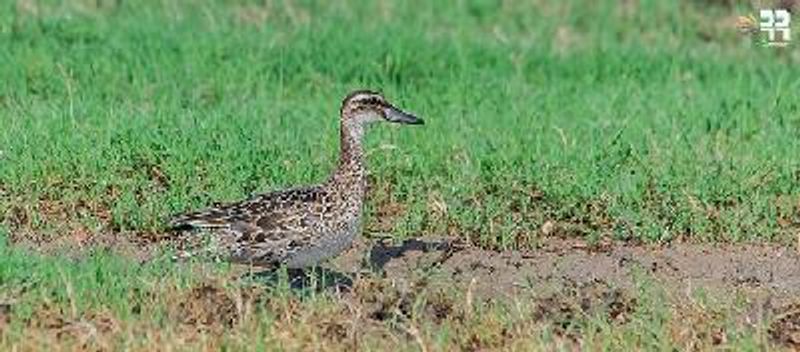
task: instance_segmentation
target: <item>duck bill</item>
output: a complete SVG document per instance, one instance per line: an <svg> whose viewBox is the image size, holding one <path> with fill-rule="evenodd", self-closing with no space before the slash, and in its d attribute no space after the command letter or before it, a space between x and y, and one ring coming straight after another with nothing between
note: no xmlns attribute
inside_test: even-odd
<svg viewBox="0 0 800 352"><path fill-rule="evenodd" d="M403 124L420 125L424 124L424 120L415 116L412 114L403 111L392 106L390 106L385 108L385 119L390 122Z"/></svg>

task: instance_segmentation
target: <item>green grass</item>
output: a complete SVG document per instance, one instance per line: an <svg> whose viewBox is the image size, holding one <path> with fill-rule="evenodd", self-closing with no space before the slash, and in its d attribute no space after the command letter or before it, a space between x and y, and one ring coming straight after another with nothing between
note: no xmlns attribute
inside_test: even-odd
<svg viewBox="0 0 800 352"><path fill-rule="evenodd" d="M57 236L75 225L96 233L125 231L159 233L168 214L271 189L320 181L331 169L337 153L337 113L340 100L351 89L366 87L381 90L399 105L426 118L428 125L413 129L376 128L369 136L369 161L375 187L369 213L375 214L381 204L399 204L402 210L387 230L398 237L446 233L465 236L484 246L505 248L535 243L540 225L551 219L568 235L668 241L679 237L700 240L786 240L797 227L800 172L800 85L797 46L784 50L760 47L755 40L741 37L730 24L730 15L751 13L749 8L731 9L654 1L622 6L615 1L550 3L460 1L450 4L420 1L409 7L389 1L328 4L313 2L218 2L208 1L123 3L99 2L24 1L0 4L0 126L0 209L13 229Z"/></svg>

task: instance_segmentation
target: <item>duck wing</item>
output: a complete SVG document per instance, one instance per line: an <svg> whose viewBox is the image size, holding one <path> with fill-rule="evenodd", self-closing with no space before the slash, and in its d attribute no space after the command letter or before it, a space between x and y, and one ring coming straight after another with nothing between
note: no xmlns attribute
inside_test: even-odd
<svg viewBox="0 0 800 352"><path fill-rule="evenodd" d="M320 187L310 187L293 189L260 194L241 202L231 203L194 212L178 215L170 220L169 227L176 230L201 229L219 230L234 237L233 242L254 243L282 242L285 240L300 239L308 236L319 222L326 192Z"/></svg>

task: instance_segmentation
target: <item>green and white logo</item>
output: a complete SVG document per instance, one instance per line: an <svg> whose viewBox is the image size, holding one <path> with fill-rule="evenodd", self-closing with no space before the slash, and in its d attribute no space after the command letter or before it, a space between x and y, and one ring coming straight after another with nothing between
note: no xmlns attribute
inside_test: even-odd
<svg viewBox="0 0 800 352"><path fill-rule="evenodd" d="M760 12L760 17L759 28L761 32L767 32L767 39L766 44L769 46L784 46L788 45L791 38L791 30L790 25L791 17L791 13L784 9L762 9Z"/></svg>

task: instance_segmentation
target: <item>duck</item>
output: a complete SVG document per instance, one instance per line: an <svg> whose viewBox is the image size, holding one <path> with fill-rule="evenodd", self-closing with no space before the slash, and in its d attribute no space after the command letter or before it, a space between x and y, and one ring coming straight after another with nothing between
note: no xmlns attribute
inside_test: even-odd
<svg viewBox="0 0 800 352"><path fill-rule="evenodd" d="M364 136L369 126L381 122L409 125L424 125L424 120L391 104L381 93L369 90L358 90L350 93L342 101L340 111L340 139L338 164L326 181L316 185L278 190L255 195L247 199L174 216L168 221L168 227L175 231L202 232L210 234L225 259L230 262L272 268L284 266L290 269L300 269L316 266L324 261L337 256L349 248L361 231L364 204L367 190L367 173L365 161Z"/></svg>

